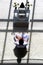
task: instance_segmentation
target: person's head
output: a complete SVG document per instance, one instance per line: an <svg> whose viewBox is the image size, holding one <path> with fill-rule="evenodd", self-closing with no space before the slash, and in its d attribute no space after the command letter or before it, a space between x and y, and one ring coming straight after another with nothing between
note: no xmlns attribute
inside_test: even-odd
<svg viewBox="0 0 43 65"><path fill-rule="evenodd" d="M28 1L27 3L29 3Z"/></svg>
<svg viewBox="0 0 43 65"><path fill-rule="evenodd" d="M24 41L22 37L19 41L19 45L23 45Z"/></svg>

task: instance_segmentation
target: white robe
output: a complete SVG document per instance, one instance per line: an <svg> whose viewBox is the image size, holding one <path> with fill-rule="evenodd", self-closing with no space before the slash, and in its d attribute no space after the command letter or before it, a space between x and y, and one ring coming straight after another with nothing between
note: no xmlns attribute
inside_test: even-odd
<svg viewBox="0 0 43 65"><path fill-rule="evenodd" d="M16 41L15 42L16 45L19 45L19 41L16 37L16 36L21 37L23 37L24 42L23 45L27 45L28 43L27 39L28 40L29 40L29 36L28 33L23 33L25 34L21 33L17 33L19 32L15 33L15 36L14 37Z"/></svg>

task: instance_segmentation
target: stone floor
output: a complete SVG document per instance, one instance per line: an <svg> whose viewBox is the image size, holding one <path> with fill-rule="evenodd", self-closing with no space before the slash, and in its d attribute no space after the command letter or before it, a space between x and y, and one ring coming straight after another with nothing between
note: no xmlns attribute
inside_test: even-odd
<svg viewBox="0 0 43 65"><path fill-rule="evenodd" d="M34 32L32 33L31 44L30 51L29 60L30 58L29 63L40 63L38 62L43 63L43 31L42 33L40 32ZM7 35L7 39L6 43L5 52L3 60L7 60L2 62L4 63L8 62L7 63L9 62L10 63L17 63L16 59L18 58L14 55L13 50L15 46L13 38L14 38L14 35L10 34L13 32L8 32ZM10 0L0 0L0 19L8 19L8 15L9 11ZM36 5L35 10L34 19L37 19L35 20L39 19L37 20L42 19L43 19L43 0L36 0ZM0 31L0 64L1 62L2 56L4 43L5 37L6 32L2 32ZM34 22L33 25L33 30L43 30L43 22L39 21L41 22ZM7 22L6 20L6 22L4 21L5 22L0 21L0 30L5 30L6 30ZM11 10L10 19L13 19L13 15L14 7L13 6L14 0L12 0L12 5ZM22 58L21 64L22 63L26 63L27 62L26 58L27 60L28 54L28 52L24 58ZM12 30L13 28L13 23L11 22L9 22L9 25L8 30ZM30 13L30 20L32 17L32 10L33 6L32 7L30 7L31 12ZM25 1L23 0L17 0L19 1L16 0L15 1L20 3L20 2L24 1L25 4ZM29 24L29 28L31 31L31 21ZM33 5L33 1L35 0L29 0L30 2L31 4L32 2L32 6ZM29 45L27 47L27 52L28 50ZM30 33L28 31L28 33L30 37ZM29 40L28 43L29 44ZM24 60L22 59L26 59ZM15 60L14 61L14 59L15 59ZM40 59L40 60L39 61L39 59ZM8 60L10 61L7 61Z"/></svg>

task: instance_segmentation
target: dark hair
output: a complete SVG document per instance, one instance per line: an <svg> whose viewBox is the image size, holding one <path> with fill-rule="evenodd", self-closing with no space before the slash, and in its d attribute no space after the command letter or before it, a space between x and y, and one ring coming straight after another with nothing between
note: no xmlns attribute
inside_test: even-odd
<svg viewBox="0 0 43 65"><path fill-rule="evenodd" d="M24 41L25 40L21 39L19 41L19 45L23 45Z"/></svg>

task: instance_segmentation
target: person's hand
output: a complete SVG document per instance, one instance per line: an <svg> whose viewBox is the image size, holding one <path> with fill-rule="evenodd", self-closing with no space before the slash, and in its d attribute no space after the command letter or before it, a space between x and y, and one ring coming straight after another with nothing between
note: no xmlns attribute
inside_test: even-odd
<svg viewBox="0 0 43 65"><path fill-rule="evenodd" d="M23 38L19 36L18 36L15 37L19 40Z"/></svg>

